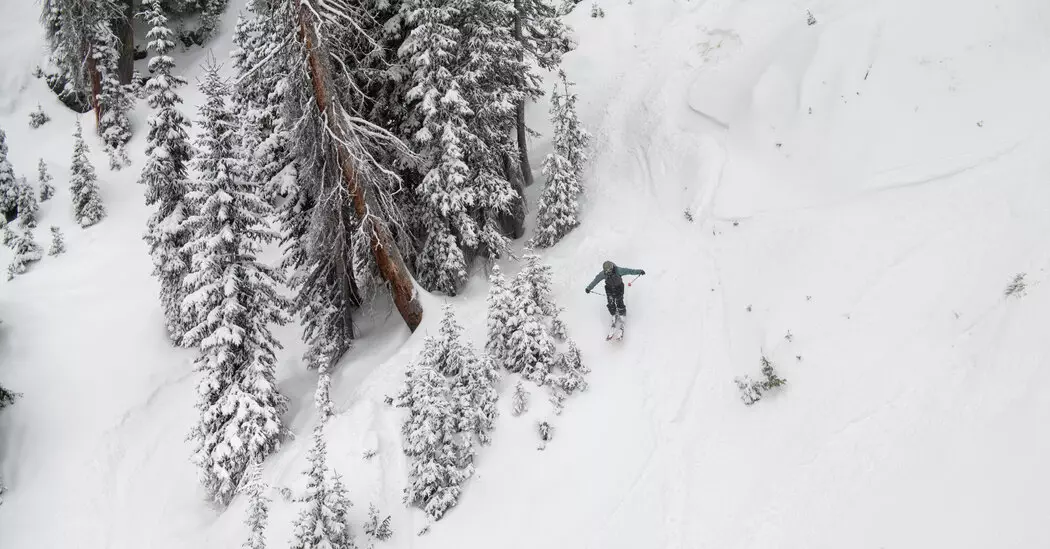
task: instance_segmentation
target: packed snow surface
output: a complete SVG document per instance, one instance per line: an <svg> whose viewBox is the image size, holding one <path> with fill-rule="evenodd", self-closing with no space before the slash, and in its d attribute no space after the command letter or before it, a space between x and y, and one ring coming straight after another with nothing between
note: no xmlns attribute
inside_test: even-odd
<svg viewBox="0 0 1050 549"><path fill-rule="evenodd" d="M425 324L412 336L386 304L379 304L332 381L336 415L328 427L330 461L348 484L358 525L372 503L393 516L390 547L619 548L1029 548L1050 546L1050 467L1050 339L1050 293L1040 285L1050 274L1050 4L1042 0L820 0L809 3L779 0L600 0L606 16L592 19L586 2L568 16L579 43L564 65L580 96L581 119L594 136L581 227L543 256L556 270L556 298L590 369L590 388L553 417L541 389L531 388L534 406L521 418L509 413L514 376L503 381L502 416L459 505L423 536L424 515L400 504L406 465L400 446L401 411L387 406L424 334L436 330L440 303L452 302L478 348L483 342L486 281L478 271L463 297L429 296ZM67 187L74 118L30 72L43 50L34 2L8 2L0 19L0 127L7 131L14 168L34 182L38 157L47 161L59 193L43 206L36 240L47 247L50 224L63 227L69 252L44 259L19 278L0 282L0 382L25 396L0 415L0 473L10 489L0 510L0 548L235 548L244 537L242 497L221 513L205 504L185 437L194 420L193 351L170 348L142 235L148 215L136 177L143 161L145 106L140 104L130 170L110 173L98 140L89 141L110 217L85 231L73 224ZM285 421L297 436L267 462L263 479L276 487L268 537L272 547L286 546L299 505L280 495L302 491L311 430L318 417L311 401L316 375L303 367L297 327L282 327L281 388L293 401ZM603 298L582 292L604 259L648 271L628 289L626 338L605 343L609 320ZM733 377L758 374L763 354L773 362L788 384L750 407L742 405ZM233 1L213 50L224 60L239 3ZM192 82L204 52L193 51L176 59ZM54 120L32 131L27 118L39 101ZM554 425L554 438L539 452L538 420ZM1021 272L1028 290L1007 298L1003 290ZM544 132L546 104L536 104L528 116ZM534 167L550 147L547 135L533 143ZM186 87L187 113L194 115L199 96Z"/></svg>

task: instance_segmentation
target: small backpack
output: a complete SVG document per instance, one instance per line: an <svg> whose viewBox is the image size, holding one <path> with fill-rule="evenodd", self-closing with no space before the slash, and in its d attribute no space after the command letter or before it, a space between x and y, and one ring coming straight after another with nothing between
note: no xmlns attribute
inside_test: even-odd
<svg viewBox="0 0 1050 549"><path fill-rule="evenodd" d="M618 272L615 266L612 271L605 273L605 285L608 287L613 287L618 288L623 287L623 283L622 278Z"/></svg>

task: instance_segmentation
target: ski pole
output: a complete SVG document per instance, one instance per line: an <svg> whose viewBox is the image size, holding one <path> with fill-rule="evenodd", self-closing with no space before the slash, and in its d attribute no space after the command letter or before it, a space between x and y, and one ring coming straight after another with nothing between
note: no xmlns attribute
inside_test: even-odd
<svg viewBox="0 0 1050 549"><path fill-rule="evenodd" d="M637 280L641 275L635 275L635 277L629 281L627 285L630 286L632 286L633 282Z"/></svg>
<svg viewBox="0 0 1050 549"><path fill-rule="evenodd" d="M595 294L600 296L604 296L606 295L600 292L591 290L593 291L589 292L591 294Z"/></svg>

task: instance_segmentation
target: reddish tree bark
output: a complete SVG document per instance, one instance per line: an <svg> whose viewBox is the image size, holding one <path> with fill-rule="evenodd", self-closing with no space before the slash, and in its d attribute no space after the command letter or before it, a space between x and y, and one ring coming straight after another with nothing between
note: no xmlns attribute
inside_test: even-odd
<svg viewBox="0 0 1050 549"><path fill-rule="evenodd" d="M352 204L356 215L362 222L362 228L370 237L372 251L381 274L389 284L395 305L411 331L415 331L422 319L423 309L416 295L412 279L388 226L374 218L375 213L381 211L366 183L362 183L357 176L356 159L343 143L343 129L337 121L340 110L328 91L333 81L330 75L330 67L324 58L324 52L318 50L319 38L316 34L312 13L298 1L299 37L306 51L308 70L312 85L316 104L322 115L326 114L325 123L332 136L343 181L352 198Z"/></svg>

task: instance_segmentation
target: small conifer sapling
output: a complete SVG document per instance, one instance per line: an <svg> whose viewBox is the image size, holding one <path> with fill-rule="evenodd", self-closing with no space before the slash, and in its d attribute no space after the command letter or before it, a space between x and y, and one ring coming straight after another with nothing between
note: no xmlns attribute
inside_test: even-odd
<svg viewBox="0 0 1050 549"><path fill-rule="evenodd" d="M52 256L58 255L64 253L66 249L63 236L58 226L51 226L50 230L52 237L52 242L48 254Z"/></svg>

